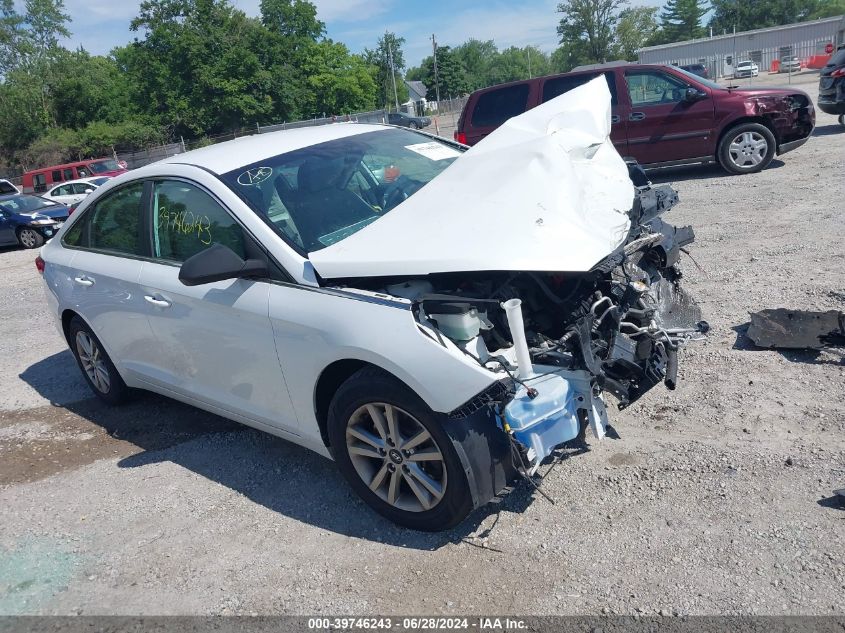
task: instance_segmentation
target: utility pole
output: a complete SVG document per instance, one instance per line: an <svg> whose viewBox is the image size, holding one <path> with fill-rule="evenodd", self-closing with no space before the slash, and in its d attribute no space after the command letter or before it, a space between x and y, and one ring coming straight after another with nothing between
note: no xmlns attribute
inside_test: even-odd
<svg viewBox="0 0 845 633"><path fill-rule="evenodd" d="M529 45L527 48L526 46L528 61L528 79L532 79L531 66L531 55L530 57L531 48Z"/></svg>
<svg viewBox="0 0 845 633"><path fill-rule="evenodd" d="M399 112L398 95L396 85L394 63L393 65L392 48L390 42L388 38L388 33L389 32L385 31L385 41L387 45L388 49L388 53L391 76L393 88L395 104L396 111Z"/></svg>
<svg viewBox="0 0 845 633"><path fill-rule="evenodd" d="M433 47L433 57L434 67L435 81L436 97L438 106L438 113L439 111L439 103L440 99L439 84L438 70L436 52L436 43L435 34L432 34L431 38Z"/></svg>

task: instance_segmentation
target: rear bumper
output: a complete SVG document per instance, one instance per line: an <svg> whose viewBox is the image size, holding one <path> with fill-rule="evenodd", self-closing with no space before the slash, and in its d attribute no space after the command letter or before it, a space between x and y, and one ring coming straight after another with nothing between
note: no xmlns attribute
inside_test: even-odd
<svg viewBox="0 0 845 633"><path fill-rule="evenodd" d="M818 109L827 114L836 115L845 114L845 101L824 101L818 100L817 105Z"/></svg>

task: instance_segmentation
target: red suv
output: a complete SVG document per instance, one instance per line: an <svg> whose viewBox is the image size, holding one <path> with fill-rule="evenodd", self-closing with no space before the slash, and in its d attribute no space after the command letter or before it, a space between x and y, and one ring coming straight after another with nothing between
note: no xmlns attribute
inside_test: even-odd
<svg viewBox="0 0 845 633"><path fill-rule="evenodd" d="M631 157L647 168L651 168L718 161L727 171L737 174L757 172L766 167L774 157L796 148L807 141L815 125L815 111L809 96L800 90L792 89L725 87L673 66L615 63L580 67L574 72L499 85L474 92L469 98L460 118L454 139L469 145L475 144L508 119L600 76L606 79L612 98L612 141L622 156Z"/></svg>

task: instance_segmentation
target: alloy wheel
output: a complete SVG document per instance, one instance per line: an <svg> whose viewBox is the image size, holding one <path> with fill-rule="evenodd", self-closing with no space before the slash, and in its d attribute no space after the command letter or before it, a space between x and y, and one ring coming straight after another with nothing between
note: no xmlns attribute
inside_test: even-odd
<svg viewBox="0 0 845 633"><path fill-rule="evenodd" d="M395 406L384 403L371 403L359 407L348 420L346 431L346 448L353 466L358 475L374 494L393 507L406 511L417 512L432 510L442 499L447 487L447 471L442 452L434 438L424 426L411 414Z"/></svg>
<svg viewBox="0 0 845 633"><path fill-rule="evenodd" d="M30 229L24 229L20 231L19 237L22 245L23 245L27 248L34 248L37 243L37 234L34 230Z"/></svg>
<svg viewBox="0 0 845 633"><path fill-rule="evenodd" d="M104 394L108 393L110 386L109 372L98 344L86 331L79 331L76 335L76 350L83 369L93 385L99 391Z"/></svg>
<svg viewBox="0 0 845 633"><path fill-rule="evenodd" d="M746 131L736 136L732 141L729 147L729 154L731 162L739 168L745 168L757 166L765 159L769 149L767 140L758 132Z"/></svg>

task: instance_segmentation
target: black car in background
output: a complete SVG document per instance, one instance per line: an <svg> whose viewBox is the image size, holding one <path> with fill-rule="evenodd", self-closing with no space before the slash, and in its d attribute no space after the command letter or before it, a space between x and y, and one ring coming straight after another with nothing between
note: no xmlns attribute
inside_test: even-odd
<svg viewBox="0 0 845 633"><path fill-rule="evenodd" d="M841 45L832 55L829 61L820 71L819 92L817 105L820 110L828 114L839 115L839 123L845 127L845 45Z"/></svg>
<svg viewBox="0 0 845 633"><path fill-rule="evenodd" d="M388 113L388 123L392 125L407 127L414 129L421 129L430 125L431 123L431 119L427 117L414 117L404 113L398 112Z"/></svg>
<svg viewBox="0 0 845 633"><path fill-rule="evenodd" d="M680 66L681 69L699 76L705 78L709 78L709 72L707 68L704 64L699 63L695 64L692 64Z"/></svg>
<svg viewBox="0 0 845 633"><path fill-rule="evenodd" d="M29 249L41 246L46 240L51 238L62 225L69 215L69 207L38 196L26 194L9 194L0 196L0 246L18 244Z"/></svg>

